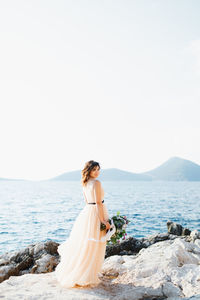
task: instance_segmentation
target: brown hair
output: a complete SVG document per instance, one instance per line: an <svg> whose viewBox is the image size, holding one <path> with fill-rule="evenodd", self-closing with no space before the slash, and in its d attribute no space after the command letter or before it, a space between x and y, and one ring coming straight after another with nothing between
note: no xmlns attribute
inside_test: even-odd
<svg viewBox="0 0 200 300"><path fill-rule="evenodd" d="M96 166L98 166L100 170L100 164L97 162L93 160L89 160L91 161L86 162L84 167L82 171L81 170L82 177L81 182L84 187L90 178L90 173L92 169Z"/></svg>

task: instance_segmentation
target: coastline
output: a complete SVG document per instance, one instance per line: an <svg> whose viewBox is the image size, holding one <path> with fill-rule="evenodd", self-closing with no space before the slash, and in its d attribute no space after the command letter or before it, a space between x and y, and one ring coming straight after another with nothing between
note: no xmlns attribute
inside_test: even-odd
<svg viewBox="0 0 200 300"><path fill-rule="evenodd" d="M59 262L59 256L57 252L58 243L51 241L32 244L25 248L17 252L7 252L0 256L0 286L1 296L7 299L13 299L15 289L15 299L28 299L33 296L35 297L30 299L51 299L56 298L57 293L63 293L59 299L78 299L83 299L87 293L86 299L180 299L195 299L193 296L200 297L200 234L197 230L191 231L178 224L168 221L168 232L151 235L141 239L130 237L118 244L114 245L107 245L105 258L100 276L102 282L96 287L73 289L64 289L58 284L54 275L54 270ZM19 298L16 294L16 288L19 289ZM30 285L30 289L26 288Z"/></svg>

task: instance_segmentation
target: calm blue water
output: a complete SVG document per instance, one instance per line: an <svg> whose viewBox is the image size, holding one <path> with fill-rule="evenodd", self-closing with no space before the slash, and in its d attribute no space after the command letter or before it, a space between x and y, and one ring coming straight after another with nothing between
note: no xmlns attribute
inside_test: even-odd
<svg viewBox="0 0 200 300"><path fill-rule="evenodd" d="M32 243L41 241L52 240L60 243L65 240L68 236L72 227L74 220L85 205L82 191L82 187L79 182L45 181L31 182L33 181L0 181L0 255L8 251L21 249ZM200 182L146 182L140 181L102 182L105 193L104 199L110 216L114 215L119 211L127 216L131 221L127 228L127 234L139 238L158 232L167 232L166 223L169 219L193 230L195 229L200 230Z"/></svg>

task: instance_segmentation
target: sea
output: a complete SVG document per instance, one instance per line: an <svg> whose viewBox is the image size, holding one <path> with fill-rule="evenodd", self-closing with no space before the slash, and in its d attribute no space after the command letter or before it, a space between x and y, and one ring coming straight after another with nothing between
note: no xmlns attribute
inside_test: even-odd
<svg viewBox="0 0 200 300"><path fill-rule="evenodd" d="M60 243L66 240L69 235L76 218L86 204L84 200L81 183L78 181L28 181L2 180L0 183L0 256L8 251L17 251L22 249L33 243L44 242L50 240ZM146 237L153 234L167 232L166 222L170 220L192 230L196 229L200 231L200 182L174 181L101 181L105 193L104 198L110 217L117 214L126 215L130 222L127 227L127 237L132 236L136 238Z"/></svg>

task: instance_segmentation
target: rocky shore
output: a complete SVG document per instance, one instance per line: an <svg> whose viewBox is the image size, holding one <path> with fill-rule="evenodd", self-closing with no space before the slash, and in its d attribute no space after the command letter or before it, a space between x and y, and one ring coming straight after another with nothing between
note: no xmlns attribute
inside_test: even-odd
<svg viewBox="0 0 200 300"><path fill-rule="evenodd" d="M55 268L59 261L59 256L57 252L58 243L51 241L32 244L25 248L19 251L8 252L0 256L0 299L32 299L88 299L150 299L196 299L200 299L200 233L196 230L192 231L168 220L167 224L168 232L155 234L144 238L138 239L131 237L116 245L107 245L105 258L100 277L102 281L98 286L66 289L62 288L57 282L54 273Z"/></svg>

